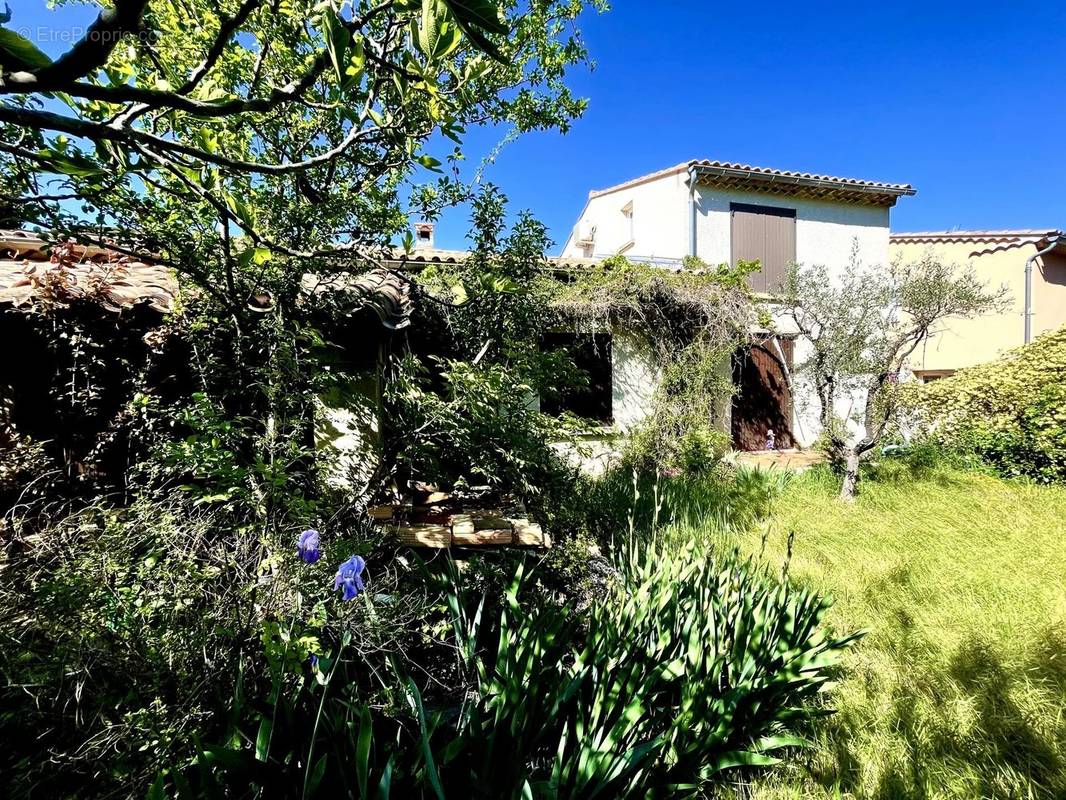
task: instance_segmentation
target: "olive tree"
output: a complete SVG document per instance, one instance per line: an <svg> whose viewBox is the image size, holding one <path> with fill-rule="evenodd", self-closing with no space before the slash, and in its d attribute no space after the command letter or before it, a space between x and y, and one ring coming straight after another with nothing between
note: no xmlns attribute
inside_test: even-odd
<svg viewBox="0 0 1066 800"><path fill-rule="evenodd" d="M831 460L843 470L840 498L852 500L858 492L861 461L884 439L897 415L897 397L893 389L914 351L938 331L945 319L974 317L1001 308L1006 294L1005 288L990 291L971 270L941 261L929 252L915 262L885 266L863 266L855 255L843 275L834 275L826 266L795 266L789 273L782 297L783 311L801 336L811 344L811 355L798 367L816 391L822 435ZM854 397L853 413L840 415L839 403ZM849 423L855 423L858 432L849 430Z"/></svg>

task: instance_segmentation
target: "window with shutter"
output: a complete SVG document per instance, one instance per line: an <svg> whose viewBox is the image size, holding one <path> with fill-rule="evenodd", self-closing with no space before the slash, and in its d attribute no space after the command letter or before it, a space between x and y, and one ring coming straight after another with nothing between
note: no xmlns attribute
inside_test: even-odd
<svg viewBox="0 0 1066 800"><path fill-rule="evenodd" d="M731 245L733 265L742 260L747 261L758 260L762 266L762 270L749 276L749 283L754 291L772 293L780 287L786 276L789 265L796 260L796 211L792 209L734 203L730 205L731 215Z"/></svg>

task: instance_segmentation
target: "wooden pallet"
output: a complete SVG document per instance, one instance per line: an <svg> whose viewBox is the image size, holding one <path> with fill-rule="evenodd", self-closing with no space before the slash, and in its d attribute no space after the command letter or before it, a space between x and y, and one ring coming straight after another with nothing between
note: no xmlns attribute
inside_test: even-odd
<svg viewBox="0 0 1066 800"><path fill-rule="evenodd" d="M473 510L448 514L430 509L424 511L398 505L373 507L367 511L372 519L387 526L404 545L412 547L443 549L454 547L497 547L510 546L546 549L552 547L550 538L537 523L531 521L525 516L508 516L501 510ZM424 522L404 520L404 516L429 517L433 520Z"/></svg>

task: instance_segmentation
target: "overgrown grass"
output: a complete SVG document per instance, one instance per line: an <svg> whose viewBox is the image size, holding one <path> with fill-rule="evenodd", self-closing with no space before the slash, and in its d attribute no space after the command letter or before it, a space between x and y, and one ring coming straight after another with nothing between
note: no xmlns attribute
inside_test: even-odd
<svg viewBox="0 0 1066 800"><path fill-rule="evenodd" d="M830 704L840 711L818 730L818 748L740 792L757 798L814 797L911 798L1046 798L1066 796L1066 489L1028 485L940 467L916 473L886 466L853 506L838 501L831 476L815 471L795 480L775 505L770 521L740 537L741 549L758 552L766 535L766 558L781 559L790 532L796 532L790 573L797 580L836 599L828 618L838 631L866 628L868 636L846 655Z"/></svg>

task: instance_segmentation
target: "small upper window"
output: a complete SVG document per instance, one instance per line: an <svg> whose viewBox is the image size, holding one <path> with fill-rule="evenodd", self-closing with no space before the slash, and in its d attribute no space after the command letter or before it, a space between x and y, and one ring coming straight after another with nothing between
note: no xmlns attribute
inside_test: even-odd
<svg viewBox="0 0 1066 800"><path fill-rule="evenodd" d="M631 243L634 239L634 224L633 201L629 201L622 209L623 216L626 218L628 227L628 239Z"/></svg>

